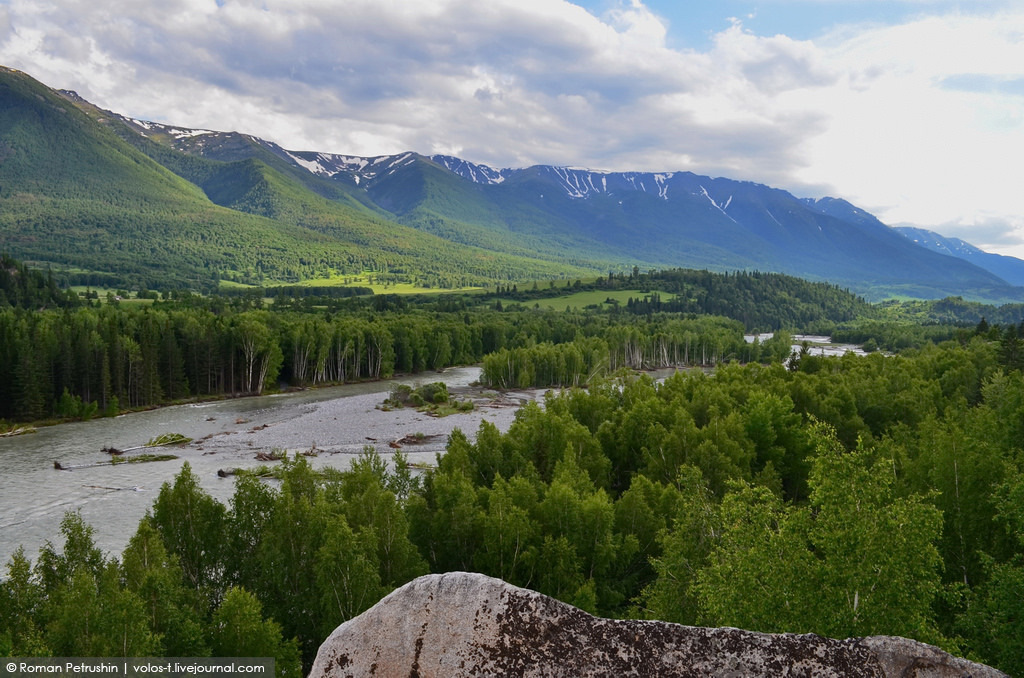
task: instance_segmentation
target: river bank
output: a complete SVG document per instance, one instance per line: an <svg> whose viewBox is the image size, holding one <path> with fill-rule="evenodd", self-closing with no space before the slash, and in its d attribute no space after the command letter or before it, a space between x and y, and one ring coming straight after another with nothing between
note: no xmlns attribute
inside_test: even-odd
<svg viewBox="0 0 1024 678"><path fill-rule="evenodd" d="M115 415L95 414L87 419L79 418L50 418L33 421L19 422L6 422L0 419L0 438L35 433L40 428L70 424L104 418L111 418L181 406L199 406L207 404L240 399L268 397L311 392L316 392L334 388L381 384L401 383L411 380L422 380L424 375L439 374L449 371L475 367L471 365L449 367L447 370L414 374L397 374L385 379L368 379L360 381L337 383L331 383L309 386L287 386L273 390L266 390L261 394L238 393L191 397L178 400L166 401L157 404L120 409Z"/></svg>
<svg viewBox="0 0 1024 678"><path fill-rule="evenodd" d="M66 510L78 510L95 531L96 544L106 553L118 555L155 499L163 483L171 480L188 461L206 491L226 504L234 492L234 479L218 477L218 470L266 465L257 456L277 450L293 454L316 448L316 456L309 459L314 466L344 468L368 444L389 460L399 439L423 441L420 445L398 444L413 463L432 464L456 427L473 440L482 420L506 431L522 403L544 397L541 390L496 394L474 386L480 375L480 367L461 367L394 380L354 384L273 395L186 404L118 416L41 428L33 435L0 439L0 456L4 461L4 473L0 475L0 563L5 565L19 544L34 561L45 542L59 543L59 524ZM441 380L455 396L480 401L473 411L437 418L410 408L388 410L379 408L394 384L420 385ZM179 433L194 440L188 445L163 449L176 455L178 459L141 464L91 465L110 457L102 452L103 447L133 448L163 433ZM72 471L54 470L54 461L70 466L86 466Z"/></svg>
<svg viewBox="0 0 1024 678"><path fill-rule="evenodd" d="M4 472L0 477L0 565L5 565L16 548L23 545L32 560L47 541L59 544L59 525L65 511L80 511L84 520L94 528L96 544L107 554L118 555L154 501L162 483L171 481L187 461L206 492L227 505L234 491L233 470L266 466L270 458L306 453L313 467L345 468L368 445L389 461L397 447L418 466L433 465L456 427L473 441L483 420L506 432L523 403L543 400L545 389L500 392L478 386L481 367L467 366L394 379L266 395L198 402L40 428L35 435L0 438ZM414 387L441 380L456 399L474 401L474 410L438 417L410 408L392 409L382 406L390 390L399 383ZM126 449L141 446L157 436L173 433L193 439L190 444L162 449L177 458L146 463L110 463L104 448ZM646 373L654 379L666 378L674 368ZM55 470L55 462L74 470Z"/></svg>

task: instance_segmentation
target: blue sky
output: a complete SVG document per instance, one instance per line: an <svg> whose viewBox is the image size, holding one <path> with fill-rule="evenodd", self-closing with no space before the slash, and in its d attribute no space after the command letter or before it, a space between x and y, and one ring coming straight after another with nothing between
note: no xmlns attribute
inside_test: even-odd
<svg viewBox="0 0 1024 678"><path fill-rule="evenodd" d="M667 20L670 46L680 49L708 49L715 34L728 28L732 19L738 19L750 30L760 35L784 34L796 39L809 39L825 33L835 26L873 21L888 23L897 19L905 10L906 3L894 2L835 2L829 3L806 1L751 2L732 0L708 0L693 2L683 2L668 0L656 0L643 3L656 14ZM589 0L578 3L597 16L602 15L617 4L611 0Z"/></svg>
<svg viewBox="0 0 1024 678"><path fill-rule="evenodd" d="M686 171L769 184L803 197L837 196L868 210L890 225L909 224L964 238L981 248L1024 257L1024 83L1024 4L1018 0L575 0L160 0L47 0L0 0L0 64L27 72L51 87L73 89L97 105L137 118L196 128L240 131L275 141L286 148L370 156L408 151L450 154L497 167L557 164L613 170Z"/></svg>
<svg viewBox="0 0 1024 678"><path fill-rule="evenodd" d="M714 35L728 27L732 20L740 20L746 29L763 36L782 34L797 40L810 40L827 34L838 28L851 26L899 24L918 17L950 12L970 12L991 11L1008 4L1003 0L909 0L766 0L754 2L747 0L649 0L643 4L657 15L665 19L668 27L669 45L675 48L704 50L710 47ZM616 0L587 0L576 3L598 17L620 5Z"/></svg>

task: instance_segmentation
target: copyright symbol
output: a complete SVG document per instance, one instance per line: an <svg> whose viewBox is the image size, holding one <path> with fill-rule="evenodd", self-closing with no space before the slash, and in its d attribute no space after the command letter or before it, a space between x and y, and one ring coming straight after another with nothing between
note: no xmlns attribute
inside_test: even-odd
<svg viewBox="0 0 1024 678"><path fill-rule="evenodd" d="M17 665L16 664L12 662L13 663L8 663L6 667L8 672L14 673L17 669Z"/></svg>

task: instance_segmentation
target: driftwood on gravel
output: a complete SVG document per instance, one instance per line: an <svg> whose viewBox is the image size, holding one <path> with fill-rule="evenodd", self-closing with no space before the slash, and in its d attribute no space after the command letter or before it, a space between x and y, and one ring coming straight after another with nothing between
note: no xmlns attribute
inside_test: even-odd
<svg viewBox="0 0 1024 678"><path fill-rule="evenodd" d="M265 462L272 461L281 461L286 455L279 450L273 450L270 452L258 452L255 456L256 460Z"/></svg>
<svg viewBox="0 0 1024 678"><path fill-rule="evenodd" d="M444 434L430 434L428 435L420 433L415 434L406 435L401 438L394 440L388 442L388 446L393 449L400 449L405 445L422 445L444 437Z"/></svg>
<svg viewBox="0 0 1024 678"><path fill-rule="evenodd" d="M20 435L36 433L37 431L34 427L28 426L22 427L15 427L1 433L0 434L0 438L7 437L11 437Z"/></svg>
<svg viewBox="0 0 1024 678"><path fill-rule="evenodd" d="M127 487L117 487L94 485L83 485L84 488L93 489L98 489L112 491L133 491L137 492L144 491L141 487L137 486Z"/></svg>
<svg viewBox="0 0 1024 678"><path fill-rule="evenodd" d="M167 454L142 454L128 457L119 457L115 456L108 460L76 465L65 465L55 460L53 464L55 470L69 471L97 467L104 467L117 466L122 464L141 463L147 463L151 462L173 460L179 458L175 455Z"/></svg>
<svg viewBox="0 0 1024 678"><path fill-rule="evenodd" d="M259 469L253 470L254 469L234 468L226 468L224 469L219 469L217 472L218 477L224 478L234 476L240 473L250 471L257 476L269 475L269 473L263 473L259 472Z"/></svg>
<svg viewBox="0 0 1024 678"><path fill-rule="evenodd" d="M217 472L218 477L225 478L237 475L240 473L248 473L257 477L264 478L273 477L276 475L273 469L266 467L258 467L256 468L231 468L219 469Z"/></svg>
<svg viewBox="0 0 1024 678"><path fill-rule="evenodd" d="M131 452L139 450L176 445L185 445L193 440L179 433L165 433L150 440L144 445L140 445L124 448L119 448L112 446L104 446L100 452L114 456L120 456L127 452Z"/></svg>

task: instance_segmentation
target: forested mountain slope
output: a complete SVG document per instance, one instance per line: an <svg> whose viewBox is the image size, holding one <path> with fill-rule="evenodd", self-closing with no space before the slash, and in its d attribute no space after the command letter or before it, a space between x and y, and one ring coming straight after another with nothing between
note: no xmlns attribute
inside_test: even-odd
<svg viewBox="0 0 1024 678"><path fill-rule="evenodd" d="M1024 292L993 273L967 261L917 246L868 214L841 200L800 200L789 193L758 184L680 172L608 172L547 166L499 170L448 156L427 157L412 153L366 158L307 151L291 151L252 135L186 129L127 118L95 107L71 92L56 92L9 68L0 73L0 196L6 201L0 224L5 249L23 260L56 263L113 279L128 279L154 286L210 286L222 279L248 283L281 283L371 272L380 279L437 287L590 276L616 269L677 267L778 272L840 284L875 299L892 294L930 298L953 295L1000 301L1020 301Z"/></svg>
<svg viewBox="0 0 1024 678"><path fill-rule="evenodd" d="M776 271L843 284L874 296L895 293L924 297L964 294L986 298L1015 299L1022 294L992 272L917 247L870 215L840 200L803 201L784 191L757 184L679 172L606 172L547 166L499 170L449 156L427 157L412 153L366 158L324 153L283 151L281 156L317 176L351 188L361 188L370 201L397 221L456 241L545 258L572 255L587 261L639 262L652 266ZM214 142L189 141L188 150L209 157L223 135L213 134Z"/></svg>
<svg viewBox="0 0 1024 678"><path fill-rule="evenodd" d="M211 287L223 278L242 282L291 281L366 271L404 276L427 286L460 286L529 276L539 278L598 271L540 262L464 246L386 220L331 185L318 192L267 163L282 164L275 158L247 158L231 162L202 160L168 149L149 157L111 131L116 122L70 96L60 96L19 71L0 71L0 188L0 239L6 252L25 260L76 269L82 282L100 284L106 282L154 287Z"/></svg>
<svg viewBox="0 0 1024 678"><path fill-rule="evenodd" d="M619 264L632 261L654 266L779 271L813 279L829 280L875 296L891 293L929 297L957 294L1005 300L1019 298L1021 293L992 272L914 245L869 214L839 199L801 200L784 191L749 182L701 176L686 172L618 173L545 166L514 170L492 168L449 156L423 156L412 153L367 158L325 153L287 151L259 139L250 146L253 156L268 151L315 176L363 193L364 199L395 220L454 241L542 258L577 257L582 264L601 259ZM175 147L207 157L217 157L227 135L211 133L189 137Z"/></svg>

